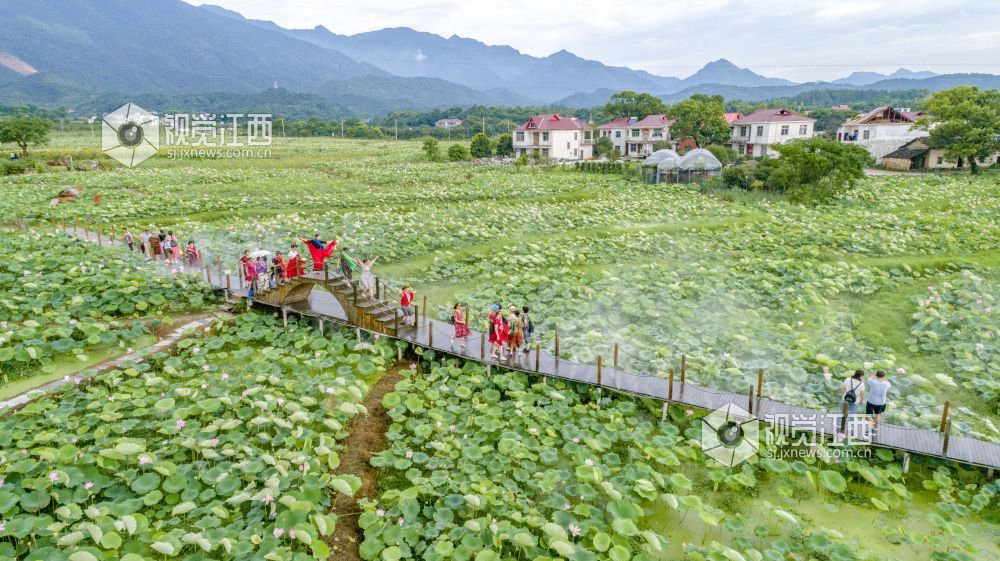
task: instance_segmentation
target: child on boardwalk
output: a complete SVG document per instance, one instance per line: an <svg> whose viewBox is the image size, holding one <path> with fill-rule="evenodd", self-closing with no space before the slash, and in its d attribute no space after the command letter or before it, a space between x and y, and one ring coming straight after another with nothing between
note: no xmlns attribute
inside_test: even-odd
<svg viewBox="0 0 1000 561"><path fill-rule="evenodd" d="M455 332L451 342L453 348L456 339L461 341L461 352L464 353L467 346L467 340L471 333L468 327L463 314L460 303L456 302L453 309L453 320Z"/></svg>
<svg viewBox="0 0 1000 561"><path fill-rule="evenodd" d="M195 245L193 240L189 240L185 253L186 264L189 270L196 271L200 270L200 254Z"/></svg>
<svg viewBox="0 0 1000 561"><path fill-rule="evenodd" d="M414 291L407 285L402 288L400 298L400 305L403 315L403 325L415 325L415 311L413 307L413 302L415 295Z"/></svg>
<svg viewBox="0 0 1000 561"><path fill-rule="evenodd" d="M506 317L498 310L496 318L496 331L497 345L499 348L499 360L504 361L506 360L505 350L508 343L510 328Z"/></svg>
<svg viewBox="0 0 1000 561"><path fill-rule="evenodd" d="M523 323L520 316L520 311L512 304L509 308L509 314L507 318L509 331L508 338L508 344L511 355L511 359L515 361L519 358L520 347L523 341Z"/></svg>
<svg viewBox="0 0 1000 561"><path fill-rule="evenodd" d="M490 313L489 313L487 322L488 338L491 348L491 357L496 358L499 350L498 340L496 326L497 328L497 317L499 314L499 306L495 304L489 306Z"/></svg>
<svg viewBox="0 0 1000 561"><path fill-rule="evenodd" d="M521 318L524 325L523 333L524 345L524 354L528 355L530 351L530 347L532 342L534 329L534 325L529 315L529 308L526 306L522 306L522 311Z"/></svg>

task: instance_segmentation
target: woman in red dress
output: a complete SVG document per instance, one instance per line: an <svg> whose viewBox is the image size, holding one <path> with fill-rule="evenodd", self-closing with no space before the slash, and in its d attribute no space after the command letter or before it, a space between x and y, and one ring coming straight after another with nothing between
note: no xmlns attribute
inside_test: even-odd
<svg viewBox="0 0 1000 561"><path fill-rule="evenodd" d="M490 311L488 318L487 324L488 334L488 340L491 346L491 357L496 358L499 349L496 328L496 320L499 313L499 306L495 304L488 307Z"/></svg>
<svg viewBox="0 0 1000 561"><path fill-rule="evenodd" d="M463 315L460 303L456 302L453 310L454 336L451 341L453 347L456 339L461 341L461 352L464 353L467 346L467 340L471 333Z"/></svg>
<svg viewBox="0 0 1000 561"><path fill-rule="evenodd" d="M507 346L510 329L508 322L501 312L498 311L495 323L495 328L497 340L497 344L499 348L499 359L502 361L506 360L505 351L505 347Z"/></svg>

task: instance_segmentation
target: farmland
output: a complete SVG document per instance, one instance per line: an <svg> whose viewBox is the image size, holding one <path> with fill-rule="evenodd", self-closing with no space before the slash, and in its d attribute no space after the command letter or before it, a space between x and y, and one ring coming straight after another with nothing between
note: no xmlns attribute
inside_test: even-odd
<svg viewBox="0 0 1000 561"><path fill-rule="evenodd" d="M691 382L743 392L764 368L766 396L827 411L837 407L841 379L856 368L886 370L894 383L887 421L915 427L935 427L948 400L957 432L1000 441L1000 180L994 175L869 178L843 198L818 207L795 206L779 198L706 194L686 186L644 185L566 170L422 162L418 143L278 139L271 158L256 160L150 160L134 170L46 173L0 179L0 216L29 221L62 221L121 228L170 227L231 267L242 249L286 248L295 235L335 237L358 256L381 255L375 274L429 296L432 316L444 318L455 300L470 304L477 325L489 303L530 305L540 344L552 350L557 328L563 357L590 362L619 343L623 368L653 375L678 366L684 353ZM699 413L675 410L664 424L653 404L560 384L425 357L383 401L389 417L388 447L370 460L380 470L379 493L362 501L360 555L365 559L677 559L997 559L998 489L978 472L920 460L907 477L892 453L842 462L762 460L730 469L711 464L696 444ZM201 553L211 558L304 558L335 548L325 510L336 495L357 492L355 478L330 475L344 428L394 352L380 342L358 348L340 336L326 339L243 316L170 356L108 374L4 418L2 470L25 494L0 486L0 508L14 552L31 535L41 559L83 551L99 559L130 553L138 559ZM13 378L98 348L126 346L149 330L147 322L210 307L209 298L188 276L172 276L118 250L72 241L43 228L0 235L7 261L0 265L5 318L0 369ZM96 158L84 138L62 137L42 157ZM60 187L83 186L81 202L47 206ZM85 519L71 505L82 501L96 510Z"/></svg>

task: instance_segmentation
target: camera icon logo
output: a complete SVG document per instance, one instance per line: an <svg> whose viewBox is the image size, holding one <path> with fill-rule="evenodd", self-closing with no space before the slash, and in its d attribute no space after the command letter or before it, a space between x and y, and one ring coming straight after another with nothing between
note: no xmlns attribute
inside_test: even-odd
<svg viewBox="0 0 1000 561"><path fill-rule="evenodd" d="M731 402L703 417L700 442L705 454L726 466L733 467L755 456L759 451L759 422L747 411Z"/></svg>
<svg viewBox="0 0 1000 561"><path fill-rule="evenodd" d="M105 116L102 122L102 151L112 158L129 168L134 167L157 153L160 145L160 126L158 117L133 103L129 102Z"/></svg>

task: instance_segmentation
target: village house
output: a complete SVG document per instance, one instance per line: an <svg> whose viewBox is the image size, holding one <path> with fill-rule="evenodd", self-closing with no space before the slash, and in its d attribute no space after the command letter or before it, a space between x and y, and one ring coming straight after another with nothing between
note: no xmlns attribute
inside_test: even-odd
<svg viewBox="0 0 1000 561"><path fill-rule="evenodd" d="M594 137L592 128L586 123L573 117L563 116L556 114L547 114L532 116L528 121L513 130L513 147L516 156L543 157L560 160L580 160L592 158Z"/></svg>
<svg viewBox="0 0 1000 561"><path fill-rule="evenodd" d="M917 119L926 114L920 111L910 111L906 109L895 109L888 106L881 106L848 120L838 129L836 137L838 141L855 144L864 147L879 164L886 155L912 140L926 136L926 130L914 129Z"/></svg>
<svg viewBox="0 0 1000 561"><path fill-rule="evenodd" d="M926 135L911 140L883 157L881 162L886 169L905 171L918 170L937 170L964 169L968 163L958 159L950 159L945 156L945 149L931 147L930 139ZM1000 154L994 154L991 158L976 161L980 166L985 167L996 164L1000 165Z"/></svg>
<svg viewBox="0 0 1000 561"><path fill-rule="evenodd" d="M633 117L629 118L617 118L607 123L598 126L598 133L599 137L605 137L610 139L613 145L618 151L619 155L624 155L627 135L628 126L636 122L637 118Z"/></svg>
<svg viewBox="0 0 1000 561"><path fill-rule="evenodd" d="M677 145L670 137L670 127L673 123L672 119L665 115L649 115L643 119L627 125L627 136L623 156L627 158L640 159L647 157L655 151L653 147L654 143L665 142L669 143L672 149Z"/></svg>
<svg viewBox="0 0 1000 561"><path fill-rule="evenodd" d="M443 118L445 119L440 119L435 122L435 127L439 128L450 129L457 127L461 125L463 121L457 118Z"/></svg>
<svg viewBox="0 0 1000 561"><path fill-rule="evenodd" d="M731 124L730 146L739 153L751 157L764 157L777 154L770 147L789 141L813 137L815 119L797 113L783 108L759 110L734 120Z"/></svg>

